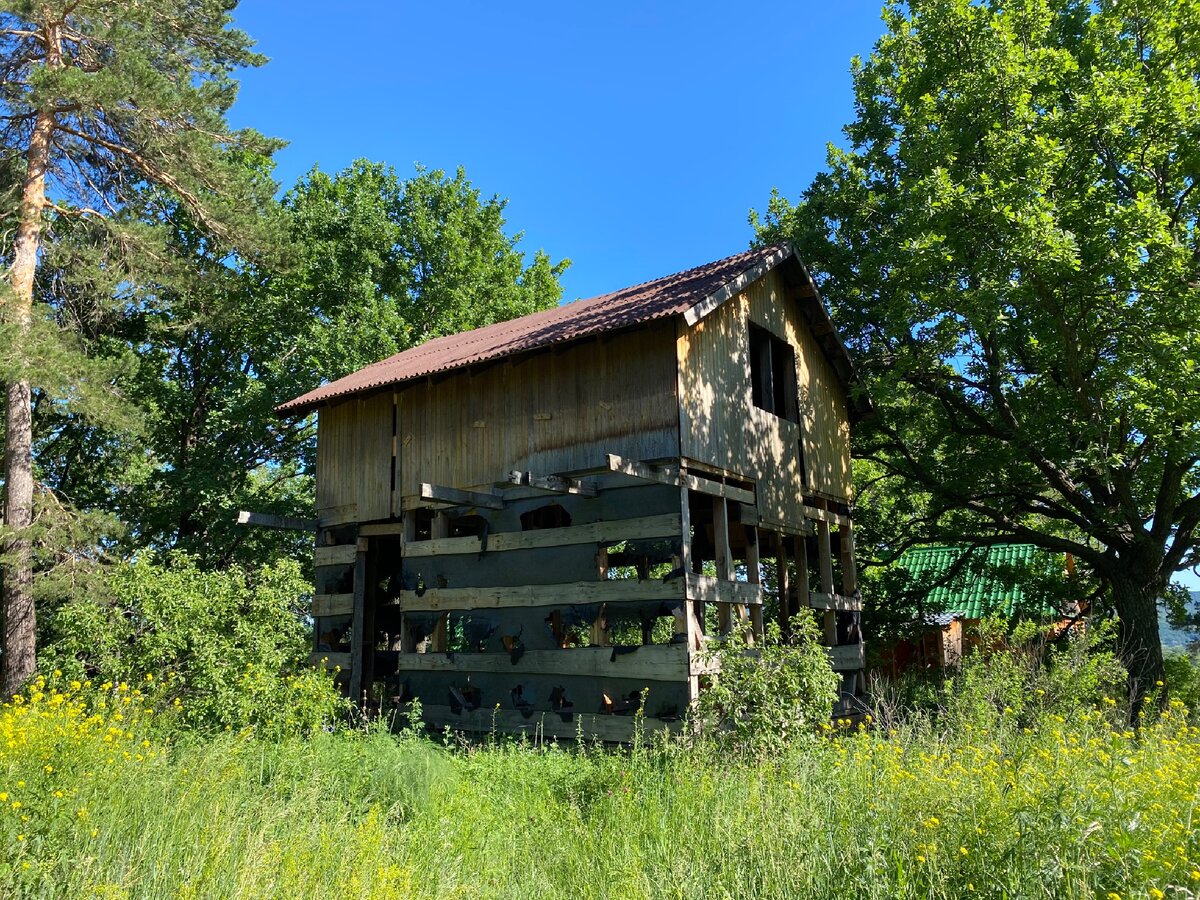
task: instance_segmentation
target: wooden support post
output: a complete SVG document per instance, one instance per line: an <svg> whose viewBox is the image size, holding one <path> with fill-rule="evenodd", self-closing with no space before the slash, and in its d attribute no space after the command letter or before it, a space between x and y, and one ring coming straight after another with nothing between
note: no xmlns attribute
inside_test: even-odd
<svg viewBox="0 0 1200 900"><path fill-rule="evenodd" d="M791 615L797 615L809 606L810 586L807 540L802 536L795 536L793 539L796 571L796 580L793 586L793 596L791 602Z"/></svg>
<svg viewBox="0 0 1200 900"><path fill-rule="evenodd" d="M786 639L790 633L790 593L787 539L783 534L778 534L777 539L776 562L776 575L778 591L779 614L779 623L781 634Z"/></svg>
<svg viewBox="0 0 1200 900"><path fill-rule="evenodd" d="M608 633L608 622L605 604L602 604L596 619L592 623L591 628L590 641L592 646L596 646L605 647L610 645Z"/></svg>
<svg viewBox="0 0 1200 900"><path fill-rule="evenodd" d="M690 495L688 487L684 485L679 487L681 523L680 567L686 578L694 571L691 522L690 517ZM682 612L682 629L685 634L689 657L702 647L703 635L701 612L695 600L685 595ZM690 675L688 679L688 698L689 704L695 701L699 694L699 675Z"/></svg>
<svg viewBox="0 0 1200 900"><path fill-rule="evenodd" d="M367 581L367 553L368 541L365 537L357 540L354 568L353 597L353 615L351 627L351 654L350 697L353 703L361 703L364 687L369 689L370 683L364 681L367 653L373 654L373 633L367 633L366 587Z"/></svg>
<svg viewBox="0 0 1200 900"><path fill-rule="evenodd" d="M725 581L732 580L733 566L729 542L728 521L725 498L713 497L712 502L714 533L716 576L719 580ZM727 603L718 603L718 633L723 636L729 633L733 626L731 605Z"/></svg>
<svg viewBox="0 0 1200 900"><path fill-rule="evenodd" d="M817 530L820 578L822 592L826 594L834 594L834 587L830 527L828 521L822 520L818 522ZM837 646L836 611L830 608L823 613L823 626L825 645L830 646Z"/></svg>
<svg viewBox="0 0 1200 900"><path fill-rule="evenodd" d="M858 588L855 560L855 552L853 528L848 524L843 524L839 528L843 590L843 595L852 596Z"/></svg>
<svg viewBox="0 0 1200 900"><path fill-rule="evenodd" d="M447 627L448 613L443 613L437 619L429 641L429 652L447 652ZM437 539L449 537L450 516L443 512L438 512L434 516L431 526L431 539Z"/></svg>
<svg viewBox="0 0 1200 900"><path fill-rule="evenodd" d="M746 526L746 557L747 575L749 583L757 585L761 583L760 553L758 529L753 526ZM750 643L757 641L761 642L764 634L763 608L761 604L752 604L750 608L750 618L751 626Z"/></svg>

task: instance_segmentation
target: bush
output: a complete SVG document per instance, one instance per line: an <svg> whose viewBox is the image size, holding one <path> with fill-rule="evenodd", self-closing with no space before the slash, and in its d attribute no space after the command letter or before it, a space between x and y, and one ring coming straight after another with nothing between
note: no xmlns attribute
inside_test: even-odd
<svg viewBox="0 0 1200 900"><path fill-rule="evenodd" d="M108 579L108 592L73 597L50 614L41 662L45 668L61 670L69 679L137 683L159 710L174 710L174 721L192 728L257 729L271 734L306 733L325 725L343 704L327 673L308 667L308 627L298 603L311 592L294 561L283 561L251 573L235 568L223 572L203 571L187 555L173 554L161 562L149 557L118 565Z"/></svg>
<svg viewBox="0 0 1200 900"><path fill-rule="evenodd" d="M1166 671L1166 684L1170 697L1180 701L1195 716L1200 713L1200 666L1195 656L1189 653L1176 653L1166 653L1164 660Z"/></svg>
<svg viewBox="0 0 1200 900"><path fill-rule="evenodd" d="M722 641L711 643L703 655L720 670L698 700L697 717L700 733L724 749L755 756L777 754L795 741L815 734L821 725L828 726L836 698L839 679L830 666L811 617L800 616L792 621L792 643L783 643L777 624L770 622L762 645L752 650L746 648L743 631L735 631Z"/></svg>

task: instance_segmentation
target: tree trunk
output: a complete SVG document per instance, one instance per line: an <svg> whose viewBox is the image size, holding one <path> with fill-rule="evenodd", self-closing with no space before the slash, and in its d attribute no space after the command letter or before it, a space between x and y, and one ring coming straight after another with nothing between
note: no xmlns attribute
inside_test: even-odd
<svg viewBox="0 0 1200 900"><path fill-rule="evenodd" d="M1158 686L1164 682L1165 668L1159 632L1157 598L1161 592L1157 577L1140 578L1130 575L1120 575L1111 579L1114 607L1120 621L1119 632L1119 655L1129 674L1128 682L1131 706L1131 717L1135 723L1147 696L1158 696L1160 703L1165 701L1165 688Z"/></svg>
<svg viewBox="0 0 1200 900"><path fill-rule="evenodd" d="M22 375L6 389L5 478L4 523L10 533L3 549L5 558L0 599L3 611L3 637L0 673L0 690L5 697L20 689L33 673L36 662L36 619L32 591L32 547L28 532L33 516L32 395L30 379ZM20 221L14 241L13 261L7 277L10 289L0 311L6 321L16 326L18 341L31 324L34 279L37 266L45 202L45 180L55 122L53 111L41 110L37 117L27 153L27 172L23 187Z"/></svg>

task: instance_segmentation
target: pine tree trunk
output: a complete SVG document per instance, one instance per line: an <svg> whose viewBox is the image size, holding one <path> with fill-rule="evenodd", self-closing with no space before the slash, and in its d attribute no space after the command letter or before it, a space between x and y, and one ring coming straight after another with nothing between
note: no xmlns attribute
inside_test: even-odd
<svg viewBox="0 0 1200 900"><path fill-rule="evenodd" d="M1141 578L1125 575L1111 579L1114 606L1120 621L1119 636L1119 656L1129 672L1129 686L1132 718L1135 722L1147 696L1157 696L1161 702L1165 700L1165 691L1158 685L1164 682L1165 668L1158 624L1157 598L1160 593L1158 579L1151 577Z"/></svg>
<svg viewBox="0 0 1200 900"><path fill-rule="evenodd" d="M3 548L5 559L0 595L2 605L3 639L0 672L0 695L7 696L19 689L32 675L36 662L36 618L32 590L32 547L28 532L33 516L32 395L30 379L21 376L6 389L5 478L4 523L11 533ZM34 279L37 266L45 202L45 180L55 122L53 111L43 110L37 116L27 154L27 171L23 189L20 220L14 241L13 262L7 278L10 290L2 308L3 318L17 328L18 340L31 324Z"/></svg>

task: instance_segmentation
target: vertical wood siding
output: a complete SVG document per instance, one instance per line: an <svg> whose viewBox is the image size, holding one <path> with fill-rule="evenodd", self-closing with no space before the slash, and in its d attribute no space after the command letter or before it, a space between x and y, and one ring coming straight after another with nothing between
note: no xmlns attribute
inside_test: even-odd
<svg viewBox="0 0 1200 900"><path fill-rule="evenodd" d="M848 410L844 393L793 299L786 296L783 280L773 271L691 328L681 323L677 345L682 455L757 479L761 510L767 519L782 522L799 520L802 491L848 501L851 496ZM799 425L755 407L751 398L748 321L760 325L796 349ZM807 487L801 487L799 441L803 440Z"/></svg>

